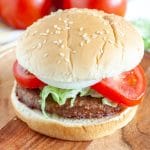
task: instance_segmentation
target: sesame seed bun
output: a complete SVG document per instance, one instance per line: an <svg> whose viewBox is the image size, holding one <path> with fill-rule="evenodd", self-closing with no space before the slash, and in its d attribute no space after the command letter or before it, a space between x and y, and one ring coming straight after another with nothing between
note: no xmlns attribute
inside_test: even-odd
<svg viewBox="0 0 150 150"><path fill-rule="evenodd" d="M41 80L50 85L55 86L61 88L80 88L89 86L99 81L103 78L117 75L125 71L131 70L133 68L138 65L142 58L144 53L144 49L143 42L137 31L133 27L130 23L126 21L121 17L111 14L107 14L101 11L85 9L72 9L68 10L60 11L54 13L39 20L28 28L18 42L16 53L18 62L25 68L35 75Z"/></svg>
<svg viewBox="0 0 150 150"><path fill-rule="evenodd" d="M43 114L39 111L28 107L24 104L19 101L17 96L15 92L16 84L14 84L14 87L12 91L11 97L11 101L14 108L14 110L17 116L26 123L29 127L35 131L48 136L60 139L75 141L86 141L95 139L112 134L114 132L119 129L123 127L132 120L132 119L135 115L138 106L130 107L126 109L121 113L117 115L109 117L104 117L100 119L69 119L55 116L51 116L48 118L43 117Z"/></svg>

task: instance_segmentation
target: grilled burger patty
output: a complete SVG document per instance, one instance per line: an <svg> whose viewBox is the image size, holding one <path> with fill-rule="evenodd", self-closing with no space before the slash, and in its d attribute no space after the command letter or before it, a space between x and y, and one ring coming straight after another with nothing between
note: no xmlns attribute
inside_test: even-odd
<svg viewBox="0 0 150 150"><path fill-rule="evenodd" d="M47 100L46 107L46 111L51 114L56 114L65 118L74 118L78 119L83 118L101 118L107 116L111 116L119 113L126 109L125 108L125 107L119 105L116 107L115 108L107 105L102 104L101 100L98 98L94 98L90 96L82 96L84 97L77 96L77 97L73 106L73 107L70 106L70 102L69 98L65 104L60 106L55 102L52 99L50 95ZM40 105L40 90L38 89L27 89L17 85L16 91L16 95L18 96L19 101L20 101L29 107L33 109L36 109L41 110Z"/></svg>

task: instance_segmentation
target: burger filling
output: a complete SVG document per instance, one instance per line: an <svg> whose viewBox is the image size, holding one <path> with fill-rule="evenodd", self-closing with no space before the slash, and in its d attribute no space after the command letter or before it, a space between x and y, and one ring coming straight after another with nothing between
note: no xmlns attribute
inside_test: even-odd
<svg viewBox="0 0 150 150"><path fill-rule="evenodd" d="M101 118L103 117L115 115L122 112L126 107L117 104L112 102L109 100L103 97L99 94L93 90L85 89L81 90L81 91L77 90L73 90L73 91L58 89L50 86L46 86L42 91L42 93L40 89L30 89L24 88L19 85L18 84L16 90L16 94L18 97L19 101L20 101L29 107L33 109L37 109L42 111L45 117L48 117L49 114L55 114L62 117L67 118L77 118L75 119L84 118Z"/></svg>
<svg viewBox="0 0 150 150"><path fill-rule="evenodd" d="M47 118L49 114L56 114L59 116L67 118L101 118L107 116L111 116L120 113L128 107L133 106L138 104L142 101L146 88L146 83L143 70L141 66L136 67L130 71L124 72L116 77L105 78L99 82L86 88L74 89L63 89L54 87L46 84L41 81L34 75L25 69L16 61L13 67L13 71L17 82L16 94L19 100L29 107L34 109L38 109L42 111L43 115Z"/></svg>

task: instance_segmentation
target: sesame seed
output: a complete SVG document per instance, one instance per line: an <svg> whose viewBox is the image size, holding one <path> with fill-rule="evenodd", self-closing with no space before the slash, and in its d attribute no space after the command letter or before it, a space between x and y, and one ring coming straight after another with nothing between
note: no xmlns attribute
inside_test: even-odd
<svg viewBox="0 0 150 150"><path fill-rule="evenodd" d="M60 9L57 11L57 13L63 12L62 11L64 10ZM56 15L56 11L55 13Z"/></svg>
<svg viewBox="0 0 150 150"><path fill-rule="evenodd" d="M48 53L46 53L45 52L44 57L47 57L48 55Z"/></svg>
<svg viewBox="0 0 150 150"><path fill-rule="evenodd" d="M68 24L73 24L73 21L69 21Z"/></svg>
<svg viewBox="0 0 150 150"><path fill-rule="evenodd" d="M58 42L61 44L63 41L59 39Z"/></svg>
<svg viewBox="0 0 150 150"><path fill-rule="evenodd" d="M82 36L84 41L86 41L86 43L89 43L90 41L90 39L88 35L86 34L88 33L84 33Z"/></svg>
<svg viewBox="0 0 150 150"><path fill-rule="evenodd" d="M83 47L84 43L82 42L80 42L80 46Z"/></svg>
<svg viewBox="0 0 150 150"><path fill-rule="evenodd" d="M119 41L118 43L116 43L117 48L118 47L122 47L122 45Z"/></svg>
<svg viewBox="0 0 150 150"><path fill-rule="evenodd" d="M108 37L103 37L104 42L107 38Z"/></svg>
<svg viewBox="0 0 150 150"><path fill-rule="evenodd" d="M93 39L97 38L97 34L93 34L92 37Z"/></svg>
<svg viewBox="0 0 150 150"><path fill-rule="evenodd" d="M64 23L67 23L69 21L65 20L64 19Z"/></svg>
<svg viewBox="0 0 150 150"><path fill-rule="evenodd" d="M47 36L47 33L40 33L41 36Z"/></svg>
<svg viewBox="0 0 150 150"><path fill-rule="evenodd" d="M69 27L69 26L68 22L66 25L65 23L65 27Z"/></svg>
<svg viewBox="0 0 150 150"><path fill-rule="evenodd" d="M55 40L57 41L53 41L53 43L59 46L59 45L63 43L63 41L61 40Z"/></svg>
<svg viewBox="0 0 150 150"><path fill-rule="evenodd" d="M57 30L63 30L59 27L57 27Z"/></svg>
<svg viewBox="0 0 150 150"><path fill-rule="evenodd" d="M123 38L125 35L125 33L121 32L120 33L120 34Z"/></svg>
<svg viewBox="0 0 150 150"><path fill-rule="evenodd" d="M96 31L95 33L99 35L102 35L104 33L101 31Z"/></svg>
<svg viewBox="0 0 150 150"><path fill-rule="evenodd" d="M60 34L60 31L55 30L57 31L53 32L56 34Z"/></svg>
<svg viewBox="0 0 150 150"><path fill-rule="evenodd" d="M100 31L96 31L96 34L100 34Z"/></svg>
<svg viewBox="0 0 150 150"><path fill-rule="evenodd" d="M66 75L69 76L71 75L70 72L67 72Z"/></svg>
<svg viewBox="0 0 150 150"><path fill-rule="evenodd" d="M60 34L61 33L58 29L57 31L56 29L55 34Z"/></svg>
<svg viewBox="0 0 150 150"><path fill-rule="evenodd" d="M65 58L65 60L68 64L69 63L69 59L67 58Z"/></svg>
<svg viewBox="0 0 150 150"><path fill-rule="evenodd" d="M59 21L63 20L61 19L63 18L58 18Z"/></svg>
<svg viewBox="0 0 150 150"><path fill-rule="evenodd" d="M112 44L114 43L114 42L110 40L107 41Z"/></svg>
<svg viewBox="0 0 150 150"><path fill-rule="evenodd" d="M97 17L97 14L95 13L93 13L92 16Z"/></svg>
<svg viewBox="0 0 150 150"><path fill-rule="evenodd" d="M61 47L62 48L66 47L62 44Z"/></svg>
<svg viewBox="0 0 150 150"><path fill-rule="evenodd" d="M59 42L57 41L53 41L54 44L59 45Z"/></svg>
<svg viewBox="0 0 150 150"><path fill-rule="evenodd" d="M76 51L72 51L72 53L76 53Z"/></svg>
<svg viewBox="0 0 150 150"><path fill-rule="evenodd" d="M90 41L92 40L88 39L86 41L87 44L91 42Z"/></svg>
<svg viewBox="0 0 150 150"><path fill-rule="evenodd" d="M89 39L88 38L87 36L83 36L83 38L85 41Z"/></svg>
<svg viewBox="0 0 150 150"><path fill-rule="evenodd" d="M84 33L83 36L83 38L88 36L87 33Z"/></svg>
<svg viewBox="0 0 150 150"><path fill-rule="evenodd" d="M57 28L58 26L59 25L54 25L54 28Z"/></svg>
<svg viewBox="0 0 150 150"><path fill-rule="evenodd" d="M106 34L110 33L109 32L108 30L104 29L103 28L103 32Z"/></svg>
<svg viewBox="0 0 150 150"><path fill-rule="evenodd" d="M66 30L70 30L70 27L65 26L67 27L63 28Z"/></svg>
<svg viewBox="0 0 150 150"><path fill-rule="evenodd" d="M35 35L37 32L38 31L33 31L35 32L31 33L31 35Z"/></svg>
<svg viewBox="0 0 150 150"><path fill-rule="evenodd" d="M108 22L104 22L104 25L108 25L109 23Z"/></svg>
<svg viewBox="0 0 150 150"><path fill-rule="evenodd" d="M60 31L61 29L61 28L57 26L59 25L54 25L54 27L55 29Z"/></svg>
<svg viewBox="0 0 150 150"><path fill-rule="evenodd" d="M63 54L62 52L58 54L62 57L66 56L64 54L64 53Z"/></svg>
<svg viewBox="0 0 150 150"><path fill-rule="evenodd" d="M57 64L60 64L62 62L59 60L58 59Z"/></svg>
<svg viewBox="0 0 150 150"><path fill-rule="evenodd" d="M57 41L53 41L54 44L57 44L59 42Z"/></svg>
<svg viewBox="0 0 150 150"><path fill-rule="evenodd" d="M102 31L98 34L103 35L103 31Z"/></svg>
<svg viewBox="0 0 150 150"><path fill-rule="evenodd" d="M101 47L100 51L102 54L104 52L102 48Z"/></svg>
<svg viewBox="0 0 150 150"><path fill-rule="evenodd" d="M25 34L25 37L27 37L29 33L27 31Z"/></svg>
<svg viewBox="0 0 150 150"><path fill-rule="evenodd" d="M46 31L47 35L50 31L48 28Z"/></svg>
<svg viewBox="0 0 150 150"><path fill-rule="evenodd" d="M109 31L107 30L105 30L108 35Z"/></svg>
<svg viewBox="0 0 150 150"><path fill-rule="evenodd" d="M83 27L79 27L81 28L78 30L83 31Z"/></svg>
<svg viewBox="0 0 150 150"><path fill-rule="evenodd" d="M47 41L46 38L43 42L44 45Z"/></svg>
<svg viewBox="0 0 150 150"><path fill-rule="evenodd" d="M41 42L40 44L39 42L37 48L41 48L42 46Z"/></svg>
<svg viewBox="0 0 150 150"><path fill-rule="evenodd" d="M32 49L35 49L36 47L36 45L34 45L33 44Z"/></svg>

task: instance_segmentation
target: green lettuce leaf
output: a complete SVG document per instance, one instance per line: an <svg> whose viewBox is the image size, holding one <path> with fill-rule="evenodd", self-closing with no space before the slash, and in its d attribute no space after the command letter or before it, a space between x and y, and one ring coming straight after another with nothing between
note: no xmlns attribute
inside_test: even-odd
<svg viewBox="0 0 150 150"><path fill-rule="evenodd" d="M97 98L101 98L103 96L99 94L99 93L92 89L88 88L84 88L84 90L83 88L81 92L80 90L80 97L85 96L89 96Z"/></svg>
<svg viewBox="0 0 150 150"><path fill-rule="evenodd" d="M102 100L102 104L104 104L112 107L116 107L118 104L109 100L110 99L104 98Z"/></svg>
<svg viewBox="0 0 150 150"><path fill-rule="evenodd" d="M48 116L47 115L45 111L46 101L47 97L51 94L52 97L54 101L58 103L59 105L63 105L65 104L67 99L71 99L71 106L73 106L74 102L75 99L78 94L81 90L82 89L62 89L50 86L45 86L41 92L40 97L41 95L41 106L42 114L43 112L44 116Z"/></svg>

